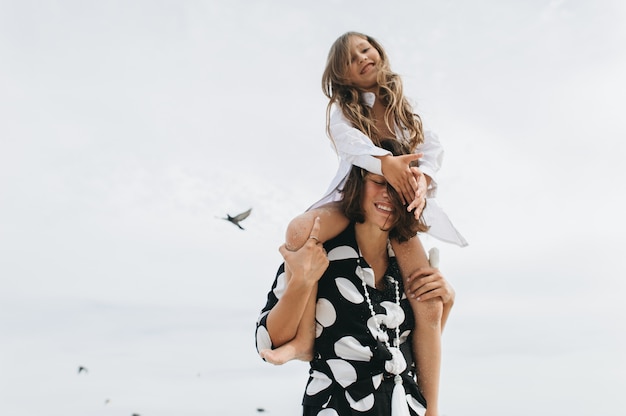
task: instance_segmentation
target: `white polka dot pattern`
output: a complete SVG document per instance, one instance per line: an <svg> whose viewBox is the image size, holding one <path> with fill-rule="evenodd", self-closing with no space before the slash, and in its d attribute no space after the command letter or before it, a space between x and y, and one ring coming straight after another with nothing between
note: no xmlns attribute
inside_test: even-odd
<svg viewBox="0 0 626 416"><path fill-rule="evenodd" d="M277 278L276 286L273 290L275 296L279 299L281 298L285 290L286 286L286 275L283 271Z"/></svg>
<svg viewBox="0 0 626 416"><path fill-rule="evenodd" d="M354 284L349 280L345 278L341 277L335 280L335 283L341 295L347 300L352 303L357 304L363 303L365 301L364 297Z"/></svg>
<svg viewBox="0 0 626 416"><path fill-rule="evenodd" d="M419 416L424 416L426 412L426 408L420 403L412 396L408 395L406 396L409 407L415 411Z"/></svg>
<svg viewBox="0 0 626 416"><path fill-rule="evenodd" d="M262 318L269 314L270 310L266 311L260 314L259 318L257 320L257 324L258 326L261 322Z"/></svg>
<svg viewBox="0 0 626 416"><path fill-rule="evenodd" d="M264 326L259 326L256 333L256 339L257 349L260 351L264 349L271 349L272 345L271 339L267 330Z"/></svg>
<svg viewBox="0 0 626 416"><path fill-rule="evenodd" d="M358 258L359 256L357 252L352 247L348 246L339 246L329 251L327 254L329 261L341 260L351 258Z"/></svg>
<svg viewBox="0 0 626 416"><path fill-rule="evenodd" d="M311 375L312 381L307 385L306 390L306 394L311 396L316 394L322 391L327 388L332 384L332 380L327 376L323 373L314 370Z"/></svg>
<svg viewBox="0 0 626 416"><path fill-rule="evenodd" d="M316 304L316 321L323 327L328 327L334 324L336 320L337 315L335 309L333 305L329 300L323 298L319 298Z"/></svg>
<svg viewBox="0 0 626 416"><path fill-rule="evenodd" d="M357 380L357 376L355 368L349 363L343 360L339 359L328 359L327 363L333 374L333 378L344 388L352 384Z"/></svg>
<svg viewBox="0 0 626 416"><path fill-rule="evenodd" d="M354 400L346 390L345 396L352 409L362 412L364 412L372 408L374 404L374 395L370 394L358 401Z"/></svg>
<svg viewBox="0 0 626 416"><path fill-rule="evenodd" d="M364 361L369 361L373 355L370 348L361 344L357 339L351 336L346 336L337 341L334 346L334 350L337 356L345 360Z"/></svg>
<svg viewBox="0 0 626 416"><path fill-rule="evenodd" d="M319 412L318 412L317 416L339 416L339 415L334 409L326 408L328 409L324 409Z"/></svg>

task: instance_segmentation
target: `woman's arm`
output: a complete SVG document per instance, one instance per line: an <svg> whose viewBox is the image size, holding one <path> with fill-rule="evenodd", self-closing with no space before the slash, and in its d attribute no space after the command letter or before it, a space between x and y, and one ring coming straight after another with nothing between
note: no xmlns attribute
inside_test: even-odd
<svg viewBox="0 0 626 416"><path fill-rule="evenodd" d="M348 226L349 221L341 212L337 203L330 203L302 214L291 221L287 229L285 248L290 251L299 251L307 244L311 235L316 236L320 246L325 242L335 237ZM295 336L287 342L274 349L266 349L259 351L262 358L273 364L280 365L294 359L309 361L312 357L315 335L315 316L317 285L315 284L309 292L308 298L304 298L306 292L302 292L300 302L306 299L306 306L301 315ZM316 220L320 225L317 229L311 230ZM291 279L291 274L286 274L286 280ZM287 336L292 335L288 332Z"/></svg>
<svg viewBox="0 0 626 416"><path fill-rule="evenodd" d="M317 282L328 266L328 259L322 245L316 239L308 238L305 243L298 251L289 251L284 245L279 249L285 260L285 276L286 280L285 289L278 301L270 311L265 322L266 328L274 348L279 347L295 337L308 303L307 301L315 291ZM316 218L314 225L310 232L309 237L316 237L320 230L320 219Z"/></svg>

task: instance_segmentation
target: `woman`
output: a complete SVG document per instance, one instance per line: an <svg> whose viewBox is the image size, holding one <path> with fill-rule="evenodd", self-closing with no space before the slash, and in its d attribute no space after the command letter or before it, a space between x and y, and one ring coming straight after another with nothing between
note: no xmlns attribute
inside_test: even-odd
<svg viewBox="0 0 626 416"><path fill-rule="evenodd" d="M404 293L404 284L389 242L390 238L406 241L425 229L423 222L417 220L404 208L400 197L382 176L354 166L342 191L341 211L350 219L350 225L336 237L321 245L318 240L321 219L316 219L308 241L300 250L292 252L280 247L285 263L281 266L257 325L257 348L261 354L266 349L274 349L286 344L295 337L307 304L303 300L315 295L316 333L310 375L303 400L303 415L387 415L396 414L438 416L437 403L439 378L441 322L445 322L452 301L444 305L440 297L418 304L415 316ZM388 140L381 144L395 155L405 153L398 141ZM439 274L437 289L451 290L437 270L431 269L430 274ZM420 260L427 269L427 259L421 255Z"/></svg>

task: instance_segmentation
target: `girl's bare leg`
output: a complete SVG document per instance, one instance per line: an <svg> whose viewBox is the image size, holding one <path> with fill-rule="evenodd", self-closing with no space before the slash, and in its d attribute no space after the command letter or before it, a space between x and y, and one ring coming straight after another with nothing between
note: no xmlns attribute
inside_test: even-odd
<svg viewBox="0 0 626 416"><path fill-rule="evenodd" d="M415 322L415 329L413 333L413 353L417 370L418 384L427 402L427 416L438 416L438 403L441 361L441 340L442 322L444 306L440 297L424 301L419 301L411 296L407 296L413 311ZM392 244L403 278L404 286L408 287L408 278L414 273L421 269L430 267L426 253L418 237L414 237L402 244L392 240Z"/></svg>
<svg viewBox="0 0 626 416"><path fill-rule="evenodd" d="M290 251L295 251L301 248L310 236L310 232L316 217L320 217L321 229L318 238L321 244L335 237L347 227L349 221L343 214L336 203L331 203L321 207L305 212L292 220L287 228L286 237L286 246ZM307 301L307 305L299 325L295 338L280 347L273 350L266 350L261 352L261 356L267 361L276 365L280 365L294 359L309 361L313 358L313 348L315 337L315 312L317 288L315 288ZM285 275L289 280L289 272Z"/></svg>

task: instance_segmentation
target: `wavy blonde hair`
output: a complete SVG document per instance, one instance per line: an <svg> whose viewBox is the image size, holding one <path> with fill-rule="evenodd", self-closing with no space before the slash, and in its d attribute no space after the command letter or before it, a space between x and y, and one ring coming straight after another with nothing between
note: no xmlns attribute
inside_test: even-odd
<svg viewBox="0 0 626 416"><path fill-rule="evenodd" d="M328 55L327 62L322 78L322 88L324 93L329 99L326 114L326 122L327 134L334 143L330 130L330 117L332 105L336 103L353 126L365 134L378 146L383 138L376 127L372 115L372 109L361 100L361 91L356 87L349 84L347 77L351 57L350 46L350 37L356 36L366 40L377 50L381 58L378 64L377 82L379 89L379 97L385 106L385 121L387 128L391 131L395 131L394 126L389 126L389 119L393 120L397 126L407 129L408 135L405 141L412 153L416 146L424 141L421 118L417 115L403 94L403 85L399 75L391 71L387 54L379 43L370 36L356 32L347 32L338 38L331 47Z"/></svg>

